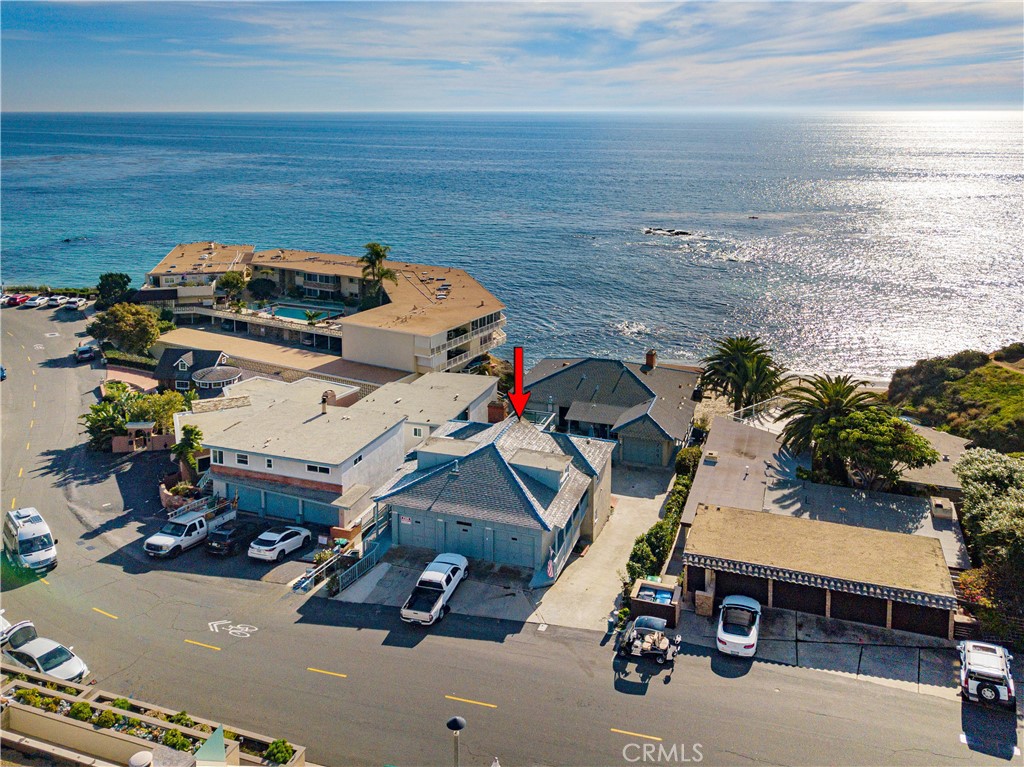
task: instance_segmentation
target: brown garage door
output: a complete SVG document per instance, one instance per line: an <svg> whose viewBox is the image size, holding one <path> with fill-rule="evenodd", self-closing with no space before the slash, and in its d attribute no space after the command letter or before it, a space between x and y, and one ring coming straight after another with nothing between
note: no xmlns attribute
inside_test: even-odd
<svg viewBox="0 0 1024 767"><path fill-rule="evenodd" d="M945 610L898 602L894 602L892 614L892 628L926 634L943 638L948 638L949 620L949 612Z"/></svg>
<svg viewBox="0 0 1024 767"><path fill-rule="evenodd" d="M768 585L768 579L725 572L716 571L715 600L717 604L727 596L736 595L743 595L754 599L763 605L767 605Z"/></svg>
<svg viewBox="0 0 1024 767"><path fill-rule="evenodd" d="M884 627L886 623L887 613L887 605L886 600L842 592L832 592L830 613L832 618L854 621Z"/></svg>
<svg viewBox="0 0 1024 767"><path fill-rule="evenodd" d="M788 609L820 615L825 615L826 590L822 588L779 581L773 581L773 606L777 608Z"/></svg>

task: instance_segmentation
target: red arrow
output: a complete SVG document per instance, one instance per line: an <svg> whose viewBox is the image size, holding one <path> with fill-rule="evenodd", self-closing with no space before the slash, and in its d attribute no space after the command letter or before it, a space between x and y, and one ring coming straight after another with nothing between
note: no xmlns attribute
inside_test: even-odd
<svg viewBox="0 0 1024 767"><path fill-rule="evenodd" d="M523 348L518 346L514 348L514 388L508 394L508 398L517 416L521 419L523 412L530 397L530 392L523 392Z"/></svg>

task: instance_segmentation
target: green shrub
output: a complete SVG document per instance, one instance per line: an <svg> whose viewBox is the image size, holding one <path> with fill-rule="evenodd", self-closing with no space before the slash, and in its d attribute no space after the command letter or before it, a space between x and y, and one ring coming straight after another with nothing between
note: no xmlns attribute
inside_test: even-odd
<svg viewBox="0 0 1024 767"><path fill-rule="evenodd" d="M48 689L56 691L58 688L58 686L56 682L49 681L51 682L46 682L44 686Z"/></svg>
<svg viewBox="0 0 1024 767"><path fill-rule="evenodd" d="M109 363L110 364L150 371L154 371L158 361L151 357L126 353L116 349L111 345L105 342L103 345L103 352Z"/></svg>
<svg viewBox="0 0 1024 767"><path fill-rule="evenodd" d="M677 454L675 462L675 470L678 475L682 476L693 477L701 460L702 453L702 449L697 446L682 448Z"/></svg>
<svg viewBox="0 0 1024 767"><path fill-rule="evenodd" d="M119 722L122 717L109 710L104 710L96 717L95 724L102 728L111 728Z"/></svg>
<svg viewBox="0 0 1024 767"><path fill-rule="evenodd" d="M41 707L46 711L52 713L59 713L60 707L60 699L52 697L43 698Z"/></svg>
<svg viewBox="0 0 1024 767"><path fill-rule="evenodd" d="M77 702L73 703L68 713L68 717L82 721L90 721L93 716L93 712L91 706L82 700Z"/></svg>
<svg viewBox="0 0 1024 767"><path fill-rule="evenodd" d="M185 727L192 728L195 723L193 719L188 716L187 712L183 710L167 718L169 722L175 724Z"/></svg>
<svg viewBox="0 0 1024 767"><path fill-rule="evenodd" d="M224 736L226 740L233 740L238 741L238 736L235 732L225 729L224 732Z"/></svg>
<svg viewBox="0 0 1024 767"><path fill-rule="evenodd" d="M264 754L264 758L276 764L285 764L291 759L294 754L294 749L285 739L277 739L270 744Z"/></svg>
<svg viewBox="0 0 1024 767"><path fill-rule="evenodd" d="M177 729L170 729L165 732L161 742L166 746L181 751L190 751L192 746L191 740L185 736Z"/></svg>
<svg viewBox="0 0 1024 767"><path fill-rule="evenodd" d="M623 627L630 617L630 609L627 607L625 607L620 609L617 613L617 627Z"/></svg>
<svg viewBox="0 0 1024 767"><path fill-rule="evenodd" d="M22 673L19 673L14 676L15 681L16 680L21 681L28 681L28 678L26 674Z"/></svg>
<svg viewBox="0 0 1024 767"><path fill-rule="evenodd" d="M140 719L136 718L128 718L126 722L127 726L130 728L140 727L142 723Z"/></svg>
<svg viewBox="0 0 1024 767"><path fill-rule="evenodd" d="M69 686L65 686L62 690L64 694L73 696L78 694L78 690L73 687Z"/></svg>
<svg viewBox="0 0 1024 767"><path fill-rule="evenodd" d="M655 572L659 569L657 561L646 540L646 535L641 535L636 540L627 563L627 573L632 581Z"/></svg>
<svg viewBox="0 0 1024 767"><path fill-rule="evenodd" d="M27 705L38 707L41 705L41 695L37 690L29 688L21 688L15 692L14 696L16 700Z"/></svg>

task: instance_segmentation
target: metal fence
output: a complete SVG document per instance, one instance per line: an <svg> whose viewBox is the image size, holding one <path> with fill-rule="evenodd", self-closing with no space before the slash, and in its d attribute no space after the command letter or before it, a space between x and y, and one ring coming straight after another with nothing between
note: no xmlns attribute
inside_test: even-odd
<svg viewBox="0 0 1024 767"><path fill-rule="evenodd" d="M319 584L324 584L321 588L325 588L332 577L337 577L337 593L345 589L368 572L379 562L387 547L380 542L380 536L390 526L390 514L385 506L385 510L375 509L373 519L363 532L363 554L354 562L351 553L342 554L338 552L314 569L309 571L293 585L293 591L306 593Z"/></svg>

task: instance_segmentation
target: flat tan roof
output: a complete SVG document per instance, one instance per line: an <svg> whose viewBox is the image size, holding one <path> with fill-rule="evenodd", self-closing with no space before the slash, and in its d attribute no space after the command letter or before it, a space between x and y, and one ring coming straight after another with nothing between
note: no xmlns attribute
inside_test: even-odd
<svg viewBox="0 0 1024 767"><path fill-rule="evenodd" d="M721 506L708 506L701 504L686 539L685 553L765 566L826 577L935 595L955 597L949 572L939 540L928 537L888 532L833 523Z"/></svg>
<svg viewBox="0 0 1024 767"><path fill-rule="evenodd" d="M247 264L251 261L254 251L253 245L229 245L208 241L179 244L166 255L148 274L170 275L193 274L221 274Z"/></svg>
<svg viewBox="0 0 1024 767"><path fill-rule="evenodd" d="M352 326L381 328L425 336L432 336L484 316L504 309L505 305L465 271L452 267L443 267L387 260L385 266L398 272L398 283L384 281L383 288L390 302L384 306L365 310L337 321L343 328ZM252 269L268 268L294 270L317 274L362 278L362 266L355 256L283 249L256 252L252 258Z"/></svg>

